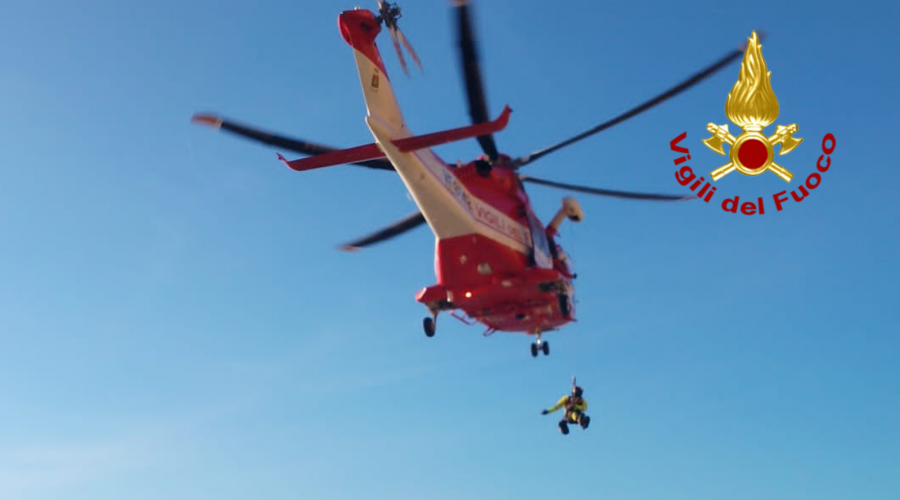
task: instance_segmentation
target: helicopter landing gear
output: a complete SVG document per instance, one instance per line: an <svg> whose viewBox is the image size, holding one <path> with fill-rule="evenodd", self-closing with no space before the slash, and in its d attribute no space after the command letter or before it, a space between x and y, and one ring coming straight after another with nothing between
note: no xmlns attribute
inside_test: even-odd
<svg viewBox="0 0 900 500"><path fill-rule="evenodd" d="M536 358L540 350L545 356L549 355L550 351L548 342L542 341L540 333L537 333L537 341L531 344L531 355Z"/></svg>
<svg viewBox="0 0 900 500"><path fill-rule="evenodd" d="M425 317L423 320L423 329L427 337L434 337L436 330L436 317Z"/></svg>

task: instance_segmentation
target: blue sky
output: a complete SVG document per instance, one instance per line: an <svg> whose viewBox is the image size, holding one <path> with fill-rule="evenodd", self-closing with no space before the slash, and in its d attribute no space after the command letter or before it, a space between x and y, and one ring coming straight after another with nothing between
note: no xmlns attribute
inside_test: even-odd
<svg viewBox="0 0 900 500"><path fill-rule="evenodd" d="M511 105L511 122L496 140L513 157L549 145L636 104L713 60L761 28L769 34L762 47L782 111L776 123L798 123L804 143L779 162L803 179L812 172L825 133L838 138L831 168L808 199L762 216L727 215L715 203L651 204L578 196L587 217L579 226L564 226L560 240L575 262L579 322L547 336L553 353L532 360L525 336L499 334L489 337L444 315L435 338L424 337L415 292L433 282L433 238L425 228L357 254L340 253L335 247L415 209L395 175L344 166L298 175L282 166L271 149L188 123L194 111L212 111L270 129L344 147L371 142L353 59L337 30L337 14L355 3L271 1L123 2L6 1L0 22L0 499L544 498L561 493L612 499L888 499L900 492L900 324L896 300L898 238L896 153L898 7L891 3L680 2L647 4L578 2L484 1L474 4L491 115ZM695 168L705 172L724 162L701 144L707 122L727 123L722 108L739 70L736 65L661 108L526 167L532 175L613 188L678 192L669 140L686 130ZM467 116L448 2L408 2L401 23L426 70L407 79L382 41L387 67L411 128L423 133L466 124ZM593 426L563 438L541 411L567 390L573 373L584 387ZM778 177L730 174L716 195L769 196L785 188ZM564 192L532 186L533 203L543 218L551 216ZM438 149L450 161L480 154L474 140Z"/></svg>

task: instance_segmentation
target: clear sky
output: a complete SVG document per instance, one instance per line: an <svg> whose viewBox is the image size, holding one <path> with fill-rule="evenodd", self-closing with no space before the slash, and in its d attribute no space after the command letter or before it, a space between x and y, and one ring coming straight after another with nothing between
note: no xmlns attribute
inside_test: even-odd
<svg viewBox="0 0 900 500"><path fill-rule="evenodd" d="M553 345L550 357L530 358L526 336L503 334L483 338L480 331L442 315L435 338L423 336L417 291L433 282L433 239L426 227L357 254L341 253L336 245L400 218L415 208L395 174L345 166L297 175L281 165L273 149L189 123L193 112L211 111L284 133L345 147L371 142L353 57L337 30L337 14L354 3L209 0L155 2L7 0L0 11L0 496L3 500L84 499L536 499L564 495L611 499L896 499L900 491L900 318L897 303L898 264L897 49L900 10L895 2L686 2L482 1L474 4L491 115L511 105L511 122L496 140L513 157L547 146L636 104L719 57L759 28L781 113L776 124L798 123L802 145L778 161L802 179L812 172L825 133L837 137L832 166L806 201L751 217L721 211L722 194L770 197L786 186L777 176L727 176L712 203L657 204L578 196L586 215L581 225L564 226L560 240L575 262L578 323L544 337ZM727 123L723 104L739 72L737 63L691 92L630 122L529 165L526 174L605 187L680 193L668 141L686 130L696 169L706 173L725 161L701 145L707 122ZM401 26L421 57L426 72L406 79L384 38L385 61L411 129L425 133L468 123L449 1L405 2ZM567 391L573 374L584 387L593 425L563 438L542 410ZM549 219L566 192L535 186L529 188L538 215ZM468 160L481 153L474 139L437 149L445 160Z"/></svg>

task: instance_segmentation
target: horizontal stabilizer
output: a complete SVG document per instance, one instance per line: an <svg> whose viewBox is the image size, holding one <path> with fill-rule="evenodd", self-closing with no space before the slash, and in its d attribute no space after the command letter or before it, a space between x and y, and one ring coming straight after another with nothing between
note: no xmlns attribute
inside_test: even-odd
<svg viewBox="0 0 900 500"><path fill-rule="evenodd" d="M391 141L401 152L409 152L465 139L494 133L506 128L512 108L506 106L500 116L493 121L427 134ZM279 154L279 159L285 163L288 167L296 171L303 171L385 157L383 153L376 143L372 143L352 148L333 151L305 158L289 161Z"/></svg>
<svg viewBox="0 0 900 500"><path fill-rule="evenodd" d="M511 108L506 106L500 116L493 121L481 123L440 132L433 133L392 141L395 146L402 152L407 152L426 148L474 137L495 133L505 128L508 124Z"/></svg>
<svg viewBox="0 0 900 500"><path fill-rule="evenodd" d="M338 150L292 161L287 161L284 157L279 154L278 158L290 168L296 171L305 171L330 166L339 165L384 157L384 154L375 143L359 146L352 148Z"/></svg>

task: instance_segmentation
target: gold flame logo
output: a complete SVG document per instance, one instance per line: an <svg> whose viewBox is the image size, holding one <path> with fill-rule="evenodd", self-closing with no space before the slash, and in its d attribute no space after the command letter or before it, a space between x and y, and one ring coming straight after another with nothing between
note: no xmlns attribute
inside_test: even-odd
<svg viewBox="0 0 900 500"><path fill-rule="evenodd" d="M754 31L741 65L739 79L734 85L726 100L725 111L729 120L747 131L760 131L776 120L779 113L778 101L771 87L771 72L767 70L755 32Z"/></svg>
<svg viewBox="0 0 900 500"><path fill-rule="evenodd" d="M703 141L706 146L722 155L726 155L721 144L726 143L731 146L729 163L711 172L711 176L715 182L735 169L748 176L760 175L768 169L789 183L794 174L774 162L774 145L782 144L779 155L787 154L799 145L803 139L791 136L799 130L796 124L785 126L777 125L775 134L768 137L760 132L775 121L779 114L779 104L771 85L771 73L767 68L755 30L748 41L738 78L726 100L725 113L729 120L743 129L743 133L736 138L730 134L727 124L720 126L710 122L706 129L714 135Z"/></svg>

